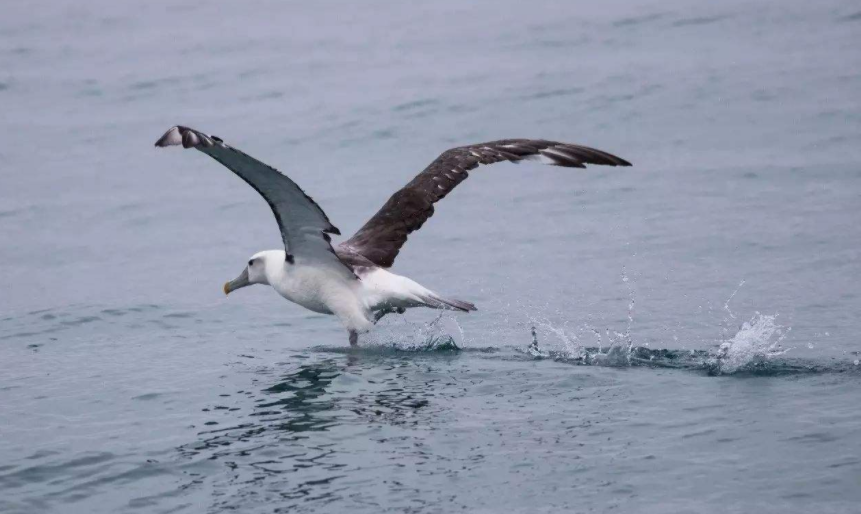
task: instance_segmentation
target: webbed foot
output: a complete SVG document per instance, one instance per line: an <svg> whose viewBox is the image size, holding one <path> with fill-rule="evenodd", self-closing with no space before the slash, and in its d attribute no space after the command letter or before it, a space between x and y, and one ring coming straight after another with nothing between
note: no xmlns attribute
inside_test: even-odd
<svg viewBox="0 0 861 514"><path fill-rule="evenodd" d="M379 310L374 313L374 322L375 324L387 314L391 313L404 314L406 310L404 307L397 307L395 308L387 308Z"/></svg>

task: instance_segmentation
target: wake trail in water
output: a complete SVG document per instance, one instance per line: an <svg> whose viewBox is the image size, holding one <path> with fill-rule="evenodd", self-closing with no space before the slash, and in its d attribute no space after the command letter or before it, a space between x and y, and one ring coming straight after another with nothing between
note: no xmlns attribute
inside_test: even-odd
<svg viewBox="0 0 861 514"><path fill-rule="evenodd" d="M739 316L729 306L746 282L742 280L722 305L727 314L721 329L723 337L716 340L712 348L699 350L679 349L651 349L648 344L637 346L634 340L635 292L624 266L620 278L629 291L624 331L597 327L588 321L577 325L567 321L555 322L543 316L527 315L526 325L530 331L530 342L525 348L518 346L473 346L468 344L463 327L455 316L445 316L443 312L428 322L414 322L401 317L399 322L380 327L381 331L371 336L357 349L342 347L315 347L316 351L378 355L429 354L490 354L509 359L512 351L519 356L538 360L545 359L577 365L613 367L649 367L703 371L712 376L725 375L755 375L762 376L810 373L861 371L857 363L823 363L808 359L788 359L783 356L792 349L782 345L792 329L778 323L778 314L755 313L749 320L731 329Z"/></svg>
<svg viewBox="0 0 861 514"><path fill-rule="evenodd" d="M519 352L536 359L547 359L579 365L622 367L635 367L642 366L699 370L711 375L779 375L783 374L855 371L861 370L857 362L823 364L812 360L788 359L783 356L792 349L783 344L792 329L778 323L778 314L765 314L757 312L747 321L732 329L727 326L722 329L724 336L717 340L714 347L701 350L652 349L647 346L635 346L633 334L635 295L624 267L620 278L628 287L629 298L625 331L621 332L608 328L601 330L585 322L571 330L569 322L555 323L543 317L530 316L531 341L526 349ZM746 282L742 280L722 305L729 317L724 320L725 325L735 325L738 316L729 306ZM582 344L581 338L588 335L595 336L597 344ZM540 336L551 340L548 345Z"/></svg>
<svg viewBox="0 0 861 514"><path fill-rule="evenodd" d="M855 362L824 363L809 359L790 359L783 357L791 348L786 348L781 344L791 329L777 324L778 315L766 315L758 312L748 321L743 323L736 333L713 348L704 350L653 349L642 346L615 344L606 347L580 346L575 335L561 328L548 325L546 321L540 321L535 325L559 337L567 347L560 349L542 350L536 327L532 329L532 341L526 349L519 352L533 359L545 359L577 365L616 367L644 367L677 369L706 372L710 376L730 375L745 376L776 376L794 374L861 372L861 367Z"/></svg>

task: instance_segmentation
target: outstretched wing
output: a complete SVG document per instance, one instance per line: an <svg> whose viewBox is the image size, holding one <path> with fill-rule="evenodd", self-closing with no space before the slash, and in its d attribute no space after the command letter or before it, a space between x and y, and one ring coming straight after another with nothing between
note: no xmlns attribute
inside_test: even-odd
<svg viewBox="0 0 861 514"><path fill-rule="evenodd" d="M544 140L509 139L455 148L446 151L403 188L395 193L373 217L353 236L339 245L339 249L352 251L363 256L378 266L387 267L391 266L410 233L419 229L434 212L433 204L443 198L468 176L468 171L476 168L481 164L490 164L502 161L518 162L525 159L537 159L547 164L566 167L585 168L586 164L617 166L630 166L629 162L613 155L593 148Z"/></svg>
<svg viewBox="0 0 861 514"><path fill-rule="evenodd" d="M339 230L333 225L320 207L292 180L275 169L224 143L221 139L184 126L173 126L155 143L156 147L181 145L185 148L194 148L208 155L232 171L258 192L270 206L279 226L287 254L287 261L293 263L296 257L310 261L337 263L346 269L334 253L328 234L340 234Z"/></svg>

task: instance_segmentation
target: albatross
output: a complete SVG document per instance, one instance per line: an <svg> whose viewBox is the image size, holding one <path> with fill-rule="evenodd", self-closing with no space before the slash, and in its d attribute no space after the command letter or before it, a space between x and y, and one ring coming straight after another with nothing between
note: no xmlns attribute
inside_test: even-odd
<svg viewBox="0 0 861 514"><path fill-rule="evenodd" d="M389 271L410 233L419 229L434 214L434 204L446 196L478 166L504 161L517 162L529 159L556 166L582 168L587 164L614 166L631 166L629 162L606 152L585 146L542 140L508 139L453 148L444 152L405 186L393 194L383 206L350 238L333 248L329 234L341 235L320 206L286 175L224 142L221 138L184 126L174 126L155 142L156 147L181 146L186 149L193 148L211 157L233 172L259 193L271 208L280 230L284 249L262 251L253 255L239 276L223 285L226 294L253 284L267 284L285 298L311 311L336 316L348 332L350 346L358 346L358 334L367 332L387 313L404 313L407 308L420 307L468 312L477 308L470 302L444 297L410 279Z"/></svg>

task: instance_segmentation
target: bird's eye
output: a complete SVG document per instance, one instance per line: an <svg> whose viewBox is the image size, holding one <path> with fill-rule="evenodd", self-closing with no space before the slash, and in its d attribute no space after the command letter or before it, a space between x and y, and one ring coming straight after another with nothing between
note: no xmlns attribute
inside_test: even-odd
<svg viewBox="0 0 861 514"><path fill-rule="evenodd" d="M249 267L253 266L254 262L254 260L249 260L248 265Z"/></svg>

